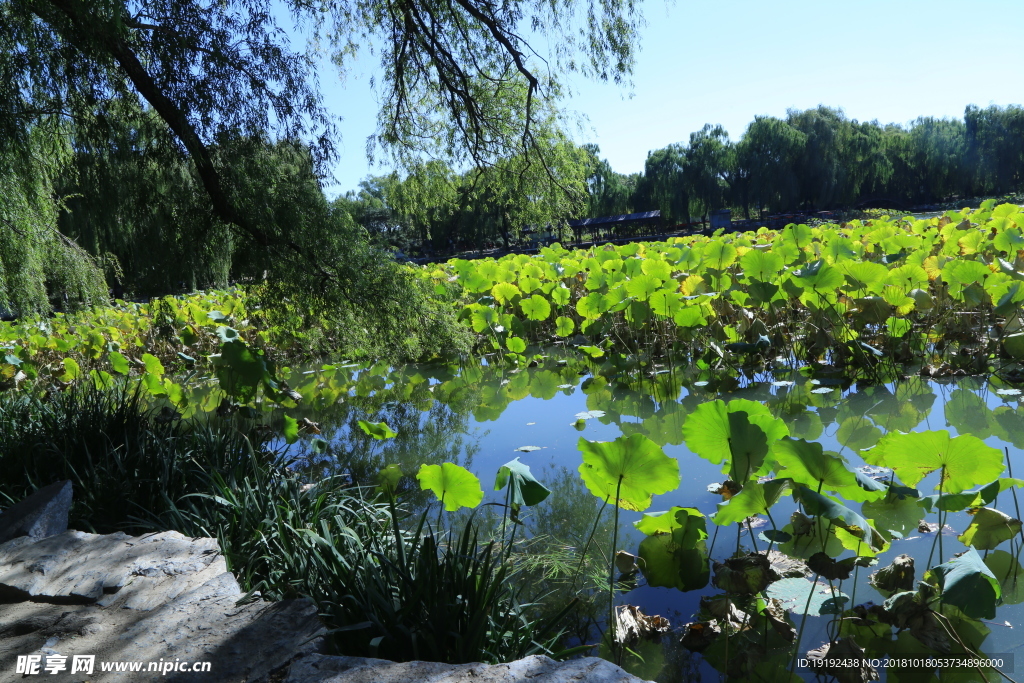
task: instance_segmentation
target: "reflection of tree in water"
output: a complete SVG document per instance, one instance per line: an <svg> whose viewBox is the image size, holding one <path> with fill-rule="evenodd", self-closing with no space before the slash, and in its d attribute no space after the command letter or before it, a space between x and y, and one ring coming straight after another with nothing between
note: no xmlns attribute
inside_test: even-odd
<svg viewBox="0 0 1024 683"><path fill-rule="evenodd" d="M325 429L323 435L329 444L324 454L314 454L307 449L303 453L303 467L321 474L346 474L358 485L375 485L378 470L390 464L397 464L407 476L402 479L399 491L419 491L413 476L422 463L435 464L452 461L470 469L474 455L479 451L478 437L468 433L468 415L457 406L435 402L425 411L412 402L390 402L360 401L341 405L335 414L337 427ZM397 434L395 438L377 441L362 431L357 423L361 420L373 423L385 421Z"/></svg>

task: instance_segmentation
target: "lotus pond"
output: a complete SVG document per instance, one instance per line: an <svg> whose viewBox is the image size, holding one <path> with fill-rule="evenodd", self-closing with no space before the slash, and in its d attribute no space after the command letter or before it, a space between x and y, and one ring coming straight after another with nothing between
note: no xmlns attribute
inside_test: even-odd
<svg viewBox="0 0 1024 683"><path fill-rule="evenodd" d="M319 467L344 451L370 454L360 477L375 477L378 466L397 465L413 484L422 462L453 462L476 473L494 510L506 502L507 489L492 491L496 478L516 457L553 495L520 510L523 543L536 534L555 535L571 556L586 546L598 510L604 521L590 545L607 558L615 534L617 604L638 606L639 613L619 612L618 629L628 630L624 615L637 615L637 631L618 634L623 653L603 653L644 678L663 680L765 680L788 676L815 679L809 668L793 665L794 643L799 632L799 657L829 642L872 658L976 653L1009 661L1020 648L1024 573L1015 473L1023 473L1024 417L1020 391L996 379L935 380L914 376L879 385L850 384L824 366L762 377L693 374L658 366L636 371L556 352L522 368L489 365L383 367L327 366L292 381L312 398L290 414L318 422L321 438L296 444ZM878 671L884 680L996 680L995 670L909 668ZM373 423L386 423L397 435L375 434ZM608 595L595 590L588 597L601 605ZM644 638L645 626L669 631ZM619 528L611 528L617 492ZM669 623L643 620L658 614Z"/></svg>

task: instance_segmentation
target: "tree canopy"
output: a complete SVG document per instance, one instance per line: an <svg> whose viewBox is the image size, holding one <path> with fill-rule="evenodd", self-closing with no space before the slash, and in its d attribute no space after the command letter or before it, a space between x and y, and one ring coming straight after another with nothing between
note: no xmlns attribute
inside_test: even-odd
<svg viewBox="0 0 1024 683"><path fill-rule="evenodd" d="M320 95L314 50L325 45L341 68L362 43L378 55L383 65L381 123L372 148L412 168L433 158L476 169L470 199L495 207L494 220L504 224L511 213L532 211L523 198L537 195L535 183L559 185L569 203L586 199L579 183L563 168L574 152L557 139L552 103L560 93L559 77L571 71L617 82L629 76L639 18L634 0L488 2L484 0L289 0L280 4L265 0L0 0L0 154L27 155L31 137L69 138L76 156L60 188L82 197L67 206L80 215L62 220L63 227L102 254L120 249L130 268L147 269L138 238L145 232L147 249L181 255L193 282L238 278L268 278L321 309L344 309L367 326L391 330L383 335L400 341L418 310L395 302L416 299L406 288L378 284L406 280L388 263L367 269L368 262L389 259L347 215L331 211L319 187L339 137ZM298 26L312 38L309 47L293 48L284 29ZM248 257L227 262L216 256L234 250L241 243ZM526 34L553 45L546 55L526 41ZM116 217L88 209L100 200Z"/></svg>

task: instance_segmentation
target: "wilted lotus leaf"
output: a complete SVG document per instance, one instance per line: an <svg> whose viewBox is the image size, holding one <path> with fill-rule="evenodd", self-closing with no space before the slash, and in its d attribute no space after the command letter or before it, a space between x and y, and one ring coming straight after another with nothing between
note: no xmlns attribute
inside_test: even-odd
<svg viewBox="0 0 1024 683"><path fill-rule="evenodd" d="M637 573L639 569L637 562L638 557L625 551L620 550L615 553L615 565L619 572L624 576L631 576Z"/></svg>
<svg viewBox="0 0 1024 683"><path fill-rule="evenodd" d="M721 563L715 562L713 566L715 574L712 584L728 593L745 594L757 593L765 589L772 581L772 574L770 562L765 555L758 553L752 553L738 557L730 558Z"/></svg>
<svg viewBox="0 0 1024 683"><path fill-rule="evenodd" d="M865 657L864 650L857 645L853 637L848 636L841 639L807 652L807 658L817 664L811 666L816 673L833 675L839 683L863 683L880 680L879 674L870 664ZM831 665L841 661L846 665L858 661L860 665L840 666Z"/></svg>
<svg viewBox="0 0 1024 683"><path fill-rule="evenodd" d="M725 627L728 632L734 633L748 628L753 624L750 615L738 607L730 596L725 595L711 596L702 596L700 602L702 613L706 613L713 617L720 627Z"/></svg>
<svg viewBox="0 0 1024 683"><path fill-rule="evenodd" d="M684 628L684 633L680 640L680 644L684 647L693 652L703 652L706 648L710 646L721 633L721 629L718 624L717 620L713 619L706 622L695 622L687 624Z"/></svg>
<svg viewBox="0 0 1024 683"><path fill-rule="evenodd" d="M669 620L658 615L652 616L644 615L638 607L629 604L616 606L615 615L616 619L615 642L630 648L643 639L655 639L668 632L670 628Z"/></svg>
<svg viewBox="0 0 1024 683"><path fill-rule="evenodd" d="M776 550L770 550L767 556L771 566L772 571L777 578L802 578L808 576L809 570L806 564L801 560L790 556Z"/></svg>
<svg viewBox="0 0 1024 683"><path fill-rule="evenodd" d="M914 561L911 556L904 554L894 559L891 564L873 573L869 580L872 586L881 593L888 596L895 592L913 590L915 574Z"/></svg>
<svg viewBox="0 0 1024 683"><path fill-rule="evenodd" d="M852 557L838 561L830 557L825 552L817 552L808 558L807 565L810 570L829 580L844 580L848 579L855 566L868 566L873 562L872 558L862 557Z"/></svg>
<svg viewBox="0 0 1024 683"><path fill-rule="evenodd" d="M773 598L769 598L761 612L765 617L772 628L781 636L788 641L792 642L796 638L797 632L792 623L788 620L786 608L780 600Z"/></svg>

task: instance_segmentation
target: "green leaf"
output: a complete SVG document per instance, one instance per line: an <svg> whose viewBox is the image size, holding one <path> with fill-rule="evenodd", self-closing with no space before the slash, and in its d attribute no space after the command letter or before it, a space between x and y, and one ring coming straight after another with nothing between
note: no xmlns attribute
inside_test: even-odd
<svg viewBox="0 0 1024 683"><path fill-rule="evenodd" d="M821 292L828 292L833 291L843 285L845 279L843 274L839 269L832 266L819 259L794 273L799 285Z"/></svg>
<svg viewBox="0 0 1024 683"><path fill-rule="evenodd" d="M536 321L542 321L547 319L551 313L551 307L547 300L539 295L534 295L520 301L520 307L528 319Z"/></svg>
<svg viewBox="0 0 1024 683"><path fill-rule="evenodd" d="M680 480L678 461L666 455L658 445L642 434L634 434L627 437L620 437L612 442L594 442L581 437L577 443L584 459L578 470L591 493L603 500L614 502L618 493L619 506L628 510L643 511L650 506L653 495L665 493L679 486Z"/></svg>
<svg viewBox="0 0 1024 683"><path fill-rule="evenodd" d="M851 498L842 492L849 490L856 495L866 493L858 484L855 474L847 468L843 459L836 454L824 451L819 443L786 437L773 444L772 454L784 469L778 474L790 478L796 482L814 488L822 487L827 490L839 492L843 497ZM875 493L874 498L882 497Z"/></svg>
<svg viewBox="0 0 1024 683"><path fill-rule="evenodd" d="M385 422L371 423L360 419L357 424L362 431L376 440L382 440L396 437L397 433L390 428Z"/></svg>
<svg viewBox="0 0 1024 683"><path fill-rule="evenodd" d="M792 483L791 479L777 478L766 482L749 482L744 485L742 490L728 501L718 505L718 510L712 518L715 524L722 526L740 522L754 515L767 514L771 507L778 501L785 490L789 488Z"/></svg>
<svg viewBox="0 0 1024 683"><path fill-rule="evenodd" d="M951 494L937 494L921 498L920 504L928 513L935 509L950 512L956 512L969 508L986 506L994 500L998 494L1012 487L1019 487L1024 486L1024 480L1013 478L1000 478L985 486L974 490Z"/></svg>
<svg viewBox="0 0 1024 683"><path fill-rule="evenodd" d="M1021 531L1022 525L1021 521L1013 518L1006 514L991 508L983 507L970 510L968 514L972 515L972 522L958 538L961 542L980 550L991 550L995 548L1001 543L1014 537Z"/></svg>
<svg viewBox="0 0 1024 683"><path fill-rule="evenodd" d="M556 330L556 335L562 337L568 337L575 331L575 324L573 320L567 317L560 316L555 319Z"/></svg>
<svg viewBox="0 0 1024 683"><path fill-rule="evenodd" d="M942 590L942 600L959 608L968 616L977 619L995 619L996 603L1001 594L1000 582L989 568L975 549L971 549L948 562L929 569L924 576L924 581L937 586Z"/></svg>
<svg viewBox="0 0 1024 683"><path fill-rule="evenodd" d="M75 380L79 378L81 374L81 370L79 364L72 358L65 358L62 362L66 372L63 374L61 379L66 382Z"/></svg>
<svg viewBox="0 0 1024 683"><path fill-rule="evenodd" d="M503 304L510 301L521 294L520 290L513 284L505 282L502 282L495 285L491 290L491 294L499 303Z"/></svg>
<svg viewBox="0 0 1024 683"><path fill-rule="evenodd" d="M634 525L648 536L639 544L638 555L640 568L649 586L675 588L682 591L699 590L707 585L710 575L710 570L706 547L707 532L703 515L694 508L673 507L669 511L655 515L646 515Z"/></svg>
<svg viewBox="0 0 1024 683"><path fill-rule="evenodd" d="M945 493L958 493L969 487L993 481L1004 469L1002 452L987 445L977 437L967 434L951 438L946 430L908 433L890 432L881 439L876 447L862 452L862 457L870 464L893 469L902 482L910 487L915 487L927 474L942 469L944 479L937 487Z"/></svg>
<svg viewBox="0 0 1024 683"><path fill-rule="evenodd" d="M380 488L388 495L394 495L397 490L398 484L403 474L399 466L393 463L381 468L378 473L378 480Z"/></svg>
<svg viewBox="0 0 1024 683"><path fill-rule="evenodd" d="M1024 569L1013 555L1003 550L996 550L983 558L986 565L1000 582L1001 604L1018 604L1024 601Z"/></svg>
<svg viewBox="0 0 1024 683"><path fill-rule="evenodd" d="M740 257L739 261L747 280L755 280L764 283L775 279L784 266L782 257L770 251L758 249L752 249Z"/></svg>
<svg viewBox="0 0 1024 683"><path fill-rule="evenodd" d="M845 530L852 538L837 533L836 535L844 546L860 555L869 555L864 545L877 552L886 546L886 541L863 516L833 500L806 487L801 486L794 489L794 498L802 504L806 513L812 516L819 516L830 521L841 530Z"/></svg>
<svg viewBox="0 0 1024 683"><path fill-rule="evenodd" d="M533 477L528 465L521 463L518 457L499 468L495 481L494 490L499 491L509 484L512 509L517 512L522 505L531 506L538 504L548 497L551 491Z"/></svg>
<svg viewBox="0 0 1024 683"><path fill-rule="evenodd" d="M233 328L225 326L219 326L216 332L219 339L224 343L228 343L238 341L240 340L240 336L237 330Z"/></svg>
<svg viewBox="0 0 1024 683"><path fill-rule="evenodd" d="M446 462L440 465L434 465L422 464L416 476L422 490L431 490L444 505L446 510L450 512L455 511L463 507L474 508L478 506L482 500L484 495L478 478L466 469L453 463Z"/></svg>
<svg viewBox="0 0 1024 683"><path fill-rule="evenodd" d="M726 404L720 400L703 403L691 414L683 426L682 433L688 447L694 452L715 464L727 462L731 480L742 483L755 474L762 465L772 443L788 434L788 429L782 421L772 416L767 407L759 403L743 399L736 399Z"/></svg>
<svg viewBox="0 0 1024 683"><path fill-rule="evenodd" d="M646 274L641 274L625 282L625 288L629 296L641 301L646 301L651 295L659 290L662 285L662 281L656 277Z"/></svg>
<svg viewBox="0 0 1024 683"><path fill-rule="evenodd" d="M288 415L283 415L283 427L282 432L285 438L287 444L294 444L298 439L298 421L294 418Z"/></svg>
<svg viewBox="0 0 1024 683"><path fill-rule="evenodd" d="M523 353L526 349L526 343L521 337L511 336L506 341L506 346L511 353Z"/></svg>

